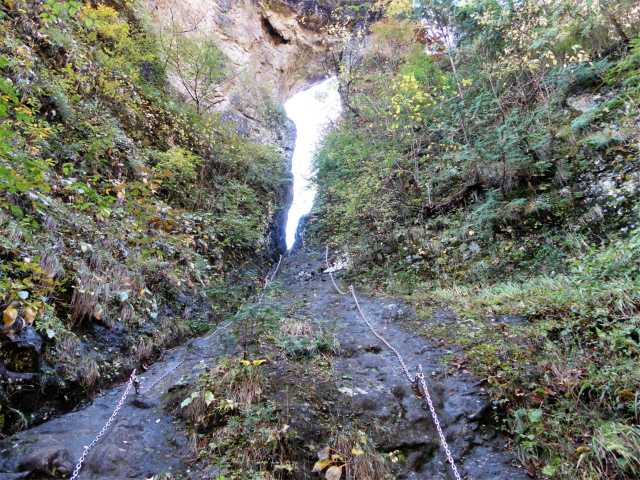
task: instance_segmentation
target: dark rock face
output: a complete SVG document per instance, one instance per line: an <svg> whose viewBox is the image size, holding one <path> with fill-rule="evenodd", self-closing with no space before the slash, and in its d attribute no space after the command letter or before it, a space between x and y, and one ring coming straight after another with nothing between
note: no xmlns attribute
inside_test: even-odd
<svg viewBox="0 0 640 480"><path fill-rule="evenodd" d="M74 468L74 459L65 448L58 446L52 446L35 451L21 459L18 468L21 471L37 472L47 474L52 474L56 477L64 478L70 476Z"/></svg>
<svg viewBox="0 0 640 480"><path fill-rule="evenodd" d="M274 367L269 374L275 399L286 407L291 420L291 427L306 444L324 445L328 432L325 418L338 419L342 429L364 429L379 451L401 453L408 462L395 464L393 474L395 479L453 479L426 399L407 379L394 353L374 335L361 318L350 295L338 295L327 275L323 273L324 248L315 252L299 244L298 248L283 260L278 278L284 293L279 302L284 309L292 302L302 302L309 306L297 306L296 311L306 317L327 321L337 319L346 325L336 334L340 344L338 356L331 359L335 374L327 381L293 379L282 370L286 365ZM427 340L409 331L413 312L400 301L371 299L358 294L360 304L369 321L383 338L400 351L411 375L415 375L417 364L422 366L431 398L447 441L462 477L483 480L522 480L528 478L524 471L511 467L512 459L503 451L504 441L498 437L492 420L489 397L478 385L472 374L444 375L438 360L439 353ZM441 311L432 321L442 322L453 313ZM297 399L285 393L287 386L300 393ZM348 284L342 283L341 289L346 292Z"/></svg>
<svg viewBox="0 0 640 480"><path fill-rule="evenodd" d="M175 305L160 308L158 317L148 319L144 326L134 331L117 322L109 327L96 323L85 322L77 331L80 342L65 353L70 359L91 358L103 366L94 386L85 387L77 366L68 361L59 361L59 357L49 355L42 359L46 341L29 325L11 340L5 336L0 345L0 415L4 415L5 433L24 428L25 418L28 423L25 427L31 427L48 420L51 416L71 410L96 391L124 380L123 372L114 373L105 367L122 362L122 358L131 358L134 367L144 362L149 362L164 355L160 348L155 346L146 358L138 358L132 348L143 334L152 338L155 329L163 328L163 324L171 323L168 319L178 317L195 322L210 322L214 320L209 300L203 295L188 290L177 295ZM164 345L168 347L185 340L180 332Z"/></svg>
<svg viewBox="0 0 640 480"><path fill-rule="evenodd" d="M337 355L330 357L331 370L321 377L292 371L295 362L285 356L277 356L262 368L269 381L269 397L286 411L292 431L306 444L324 445L337 422L343 430L355 428L364 430L378 451L401 454L407 461L394 464L393 479L447 479L452 477L426 400L405 377L394 354L364 324L357 310L347 308L354 302L349 295L337 295L327 274L322 273L323 253L300 249L283 260L277 279L281 282L282 295L276 300L284 309L297 302L296 310L306 317L323 321L337 319L345 325L337 332L340 344ZM162 404L176 405L190 390L200 374L220 360L225 348L217 336L192 340L170 352L166 362L157 363L141 376L142 386L140 395L131 392L118 416L102 439L88 455L80 477L85 479L147 478L169 472L178 478L192 479L215 478L214 473L207 474L204 464L191 463L185 426L162 410ZM462 477L477 480L523 480L528 478L522 469L516 469L492 423L489 399L471 374L463 373L444 376L438 360L439 353L426 339L411 332L403 317L388 313L403 311L409 320L411 313L401 302L368 298L358 293L361 307L376 330L401 352L412 376L416 365L422 365L433 403L452 453ZM98 397L87 407L0 441L0 480L20 478L21 472L29 472L29 478L67 477L78 458L109 419L124 390L122 384ZM313 462L294 472L294 479L308 478ZM450 321L452 312L438 312L432 321ZM166 373L168 374L153 390L147 388Z"/></svg>
<svg viewBox="0 0 640 480"><path fill-rule="evenodd" d="M283 160L287 174L282 180L283 186L278 199L269 234L269 252L273 258L286 251L286 227L288 212L293 200L293 180L291 172L293 155L295 146L296 134L296 128L294 123L288 117L283 126L277 129L278 144L282 152Z"/></svg>
<svg viewBox="0 0 640 480"><path fill-rule="evenodd" d="M0 346L0 359L7 370L19 373L35 373L40 371L42 347L42 340L33 327L29 325L15 336L13 340L7 337L4 338Z"/></svg>

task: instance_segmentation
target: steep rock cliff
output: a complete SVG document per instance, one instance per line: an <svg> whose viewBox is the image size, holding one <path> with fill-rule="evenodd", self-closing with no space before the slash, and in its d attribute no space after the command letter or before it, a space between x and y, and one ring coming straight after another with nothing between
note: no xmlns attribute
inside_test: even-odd
<svg viewBox="0 0 640 480"><path fill-rule="evenodd" d="M329 71L325 59L328 48L324 32L330 21L332 3L324 1L279 1L256 2L241 0L190 0L183 2L161 0L148 2L147 7L154 27L161 38L177 28L181 35L211 39L224 54L225 78L216 89L211 110L222 114L226 122L234 125L237 130L260 143L276 146L286 165L285 171L290 172L295 138L295 128L285 115L281 105L290 97L327 77ZM292 200L292 177L287 173L287 187L279 196L280 201L269 208L271 216L268 220L263 245L270 257L286 250L285 229L288 207ZM172 86L178 93L187 94L178 76L169 75Z"/></svg>

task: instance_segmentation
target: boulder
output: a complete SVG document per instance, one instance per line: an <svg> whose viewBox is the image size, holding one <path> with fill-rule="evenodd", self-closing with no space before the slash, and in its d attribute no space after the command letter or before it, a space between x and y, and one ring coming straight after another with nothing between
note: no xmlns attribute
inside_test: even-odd
<svg viewBox="0 0 640 480"><path fill-rule="evenodd" d="M12 339L5 337L0 344L0 359L8 371L22 373L35 373L39 372L41 363L42 343L42 339L32 326L29 325L19 333Z"/></svg>

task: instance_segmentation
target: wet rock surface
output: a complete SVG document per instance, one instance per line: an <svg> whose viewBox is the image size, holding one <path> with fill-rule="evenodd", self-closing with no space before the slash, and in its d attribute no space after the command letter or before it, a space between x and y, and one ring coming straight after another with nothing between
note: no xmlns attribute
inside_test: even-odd
<svg viewBox="0 0 640 480"><path fill-rule="evenodd" d="M388 452L399 451L407 460L394 471L394 479L448 479L452 476L426 401L408 381L395 354L376 337L362 320L351 296L338 294L325 270L323 249L314 252L300 247L283 261L278 278L285 293L279 304L284 308L294 302L306 299L296 311L315 319L335 320L343 325L337 335L340 345L330 380L324 382L302 381L310 400L305 404L288 403L292 425L306 442L322 443L323 415L308 406L322 401L331 413L324 416L338 418L343 425L353 424L365 429L379 451ZM445 435L463 478L479 479L522 479L529 478L522 469L512 466L516 462L512 455L504 450L505 445L492 424L492 412L488 396L482 391L472 374L444 377L438 358L443 352L436 351L426 339L410 331L413 312L400 301L374 299L358 294L359 303L368 320L381 336L401 353L412 377L420 364L427 378L427 385ZM456 315L442 310L431 321L450 321ZM336 280L342 292L348 292L348 283L339 282L339 271ZM282 389L275 395L283 404L286 400ZM287 378L281 380L284 387L287 383Z"/></svg>
<svg viewBox="0 0 640 480"><path fill-rule="evenodd" d="M452 476L426 401L406 379L394 354L374 336L359 316L350 295L338 295L323 267L324 253L299 249L283 260L277 279L280 283L276 302L283 310L294 311L316 321L338 322L342 326L335 333L340 346L329 360L330 368L320 375L306 369L305 364L274 350L273 360L263 368L271 386L267 396L281 405L298 437L306 444L321 445L326 442L328 430L336 427L364 429L379 451L400 453L406 460L394 464L394 479L448 479ZM168 413L185 396L200 374L228 350L218 334L193 340L167 353L165 358L141 375L142 387L140 396L131 391L119 414L102 439L88 455L80 479L147 478L169 472L182 478L212 478L190 453L185 424ZM360 305L375 329L402 353L412 376L418 363L422 366L445 435L462 476L476 480L528 478L522 469L512 466L515 462L492 425L490 402L471 374L444 377L438 359L439 353L426 340L411 331L412 312L402 302L369 298L359 294ZM0 441L0 478L68 478L80 455L107 422L123 393L125 386L119 386L96 398L84 408ZM431 321L452 321L452 312L441 312ZM180 365L148 392L148 387L181 361ZM310 478L310 470L294 472L294 478Z"/></svg>

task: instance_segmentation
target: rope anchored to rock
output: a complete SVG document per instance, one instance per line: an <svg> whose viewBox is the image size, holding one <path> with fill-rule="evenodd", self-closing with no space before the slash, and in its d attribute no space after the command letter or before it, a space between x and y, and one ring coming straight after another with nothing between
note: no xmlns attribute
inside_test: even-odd
<svg viewBox="0 0 640 480"><path fill-rule="evenodd" d="M336 283L332 274L328 259L328 247L327 245L325 252L325 256L327 268L327 272L325 273L328 273L335 288L341 295L346 295L349 293L345 292L342 292L338 287Z"/></svg>
<svg viewBox="0 0 640 480"><path fill-rule="evenodd" d="M443 432L428 389L426 383L424 375L422 372L422 366L418 364L416 374L413 378L409 372L400 353L388 342L381 336L375 330L364 314L357 299L353 285L349 285L349 290L355 302L358 311L365 322L373 334L385 344L396 356L405 374L412 385L416 383L420 389L421 386L429 406L433 420L437 430L448 460L454 475L457 480L461 479Z"/></svg>
<svg viewBox="0 0 640 480"><path fill-rule="evenodd" d="M396 356L407 378L412 385L417 385L423 392L429 406L430 411L440 439L453 473L457 480L461 480L458 470L443 432L428 389L421 365L417 366L416 374L412 377L400 353L385 339L379 334L367 319L362 310L355 292L353 285L349 285L349 289L360 315L375 337L384 343ZM328 272L335 287L338 292L344 295L345 293L341 292L337 286L330 272ZM329 269L328 256L328 246L325 253L328 270Z"/></svg>

